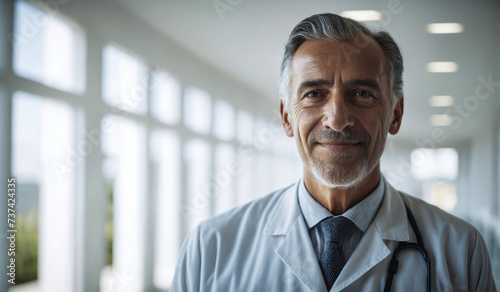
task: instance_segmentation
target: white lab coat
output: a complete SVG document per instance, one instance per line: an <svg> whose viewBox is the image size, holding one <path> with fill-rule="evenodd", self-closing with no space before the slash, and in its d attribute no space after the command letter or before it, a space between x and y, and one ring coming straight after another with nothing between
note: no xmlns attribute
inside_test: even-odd
<svg viewBox="0 0 500 292"><path fill-rule="evenodd" d="M297 195L297 183L291 186L207 220L190 232L182 248L171 289L172 292L189 291L219 291L223 292L244 291L263 291L268 292L287 291L314 291L327 292L318 261L313 249L305 222L300 210ZM388 264L396 247L400 241L416 242L416 238L407 218L405 202L413 213L431 259L432 291L496 291L492 275L489 257L483 240L477 230L468 223L418 199L396 191L386 180L384 198L377 214L330 291L383 291L387 275ZM419 252L412 249L399 254L399 269L393 280L392 291L426 291L426 265Z"/></svg>

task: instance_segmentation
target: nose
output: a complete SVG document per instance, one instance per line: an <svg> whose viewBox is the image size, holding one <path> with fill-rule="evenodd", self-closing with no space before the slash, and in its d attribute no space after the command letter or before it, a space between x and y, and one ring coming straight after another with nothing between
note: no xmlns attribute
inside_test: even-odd
<svg viewBox="0 0 500 292"><path fill-rule="evenodd" d="M346 127L354 125L354 120L352 115L348 104L343 95L344 94L334 93L325 105L324 110L323 126L330 128L335 131L340 132Z"/></svg>

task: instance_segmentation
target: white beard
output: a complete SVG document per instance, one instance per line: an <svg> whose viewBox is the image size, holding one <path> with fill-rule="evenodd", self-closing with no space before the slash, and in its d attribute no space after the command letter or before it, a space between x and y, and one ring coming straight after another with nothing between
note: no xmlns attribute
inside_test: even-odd
<svg viewBox="0 0 500 292"><path fill-rule="evenodd" d="M357 185L364 180L371 170L369 168L369 162L367 157L363 157L363 158L355 162L355 164L352 168L348 170L342 169L336 169L332 166L327 165L326 163L313 158L311 164L310 169L314 176L324 185L330 188L351 188Z"/></svg>

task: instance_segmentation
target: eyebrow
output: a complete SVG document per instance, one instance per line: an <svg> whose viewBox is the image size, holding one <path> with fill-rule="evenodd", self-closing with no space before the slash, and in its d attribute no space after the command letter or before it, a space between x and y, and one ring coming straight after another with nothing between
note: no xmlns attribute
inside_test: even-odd
<svg viewBox="0 0 500 292"><path fill-rule="evenodd" d="M367 87L375 91L380 94L381 90L379 84L375 80L369 79L353 79L346 82L345 85L347 88L360 86ZM297 90L297 96L299 96L301 92L308 88L315 87L330 87L333 85L333 81L322 79L314 79L312 80L307 80L301 83Z"/></svg>

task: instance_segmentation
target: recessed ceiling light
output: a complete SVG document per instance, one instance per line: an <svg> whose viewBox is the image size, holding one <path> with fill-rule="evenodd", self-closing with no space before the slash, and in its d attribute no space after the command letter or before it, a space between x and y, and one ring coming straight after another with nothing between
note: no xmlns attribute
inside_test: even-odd
<svg viewBox="0 0 500 292"><path fill-rule="evenodd" d="M452 106L454 101L452 96L445 95L442 95L438 96L432 96L430 99L430 105L434 107L443 107Z"/></svg>
<svg viewBox="0 0 500 292"><path fill-rule="evenodd" d="M430 124L433 126L451 126L453 123L453 117L447 114L439 114L437 115L431 115L430 118Z"/></svg>
<svg viewBox="0 0 500 292"><path fill-rule="evenodd" d="M378 21L382 19L382 15L379 11L373 10L352 10L350 11L345 11L341 13L341 16L353 19L359 21Z"/></svg>
<svg viewBox="0 0 500 292"><path fill-rule="evenodd" d="M434 34L448 34L459 33L463 32L463 26L459 23L431 23L426 26L428 32Z"/></svg>
<svg viewBox="0 0 500 292"><path fill-rule="evenodd" d="M431 62L427 64L427 70L430 72L436 73L449 72L454 72L458 71L458 64L454 62Z"/></svg>

